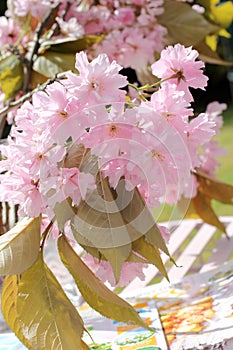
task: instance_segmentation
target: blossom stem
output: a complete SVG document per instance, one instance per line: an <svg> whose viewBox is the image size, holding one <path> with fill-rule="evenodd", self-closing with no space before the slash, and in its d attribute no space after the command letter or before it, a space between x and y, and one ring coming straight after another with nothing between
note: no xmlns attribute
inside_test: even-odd
<svg viewBox="0 0 233 350"><path fill-rule="evenodd" d="M43 84L39 85L38 87L24 95L22 97L17 100L11 102L3 108L0 111L0 118L3 118L9 112L13 110L17 107L19 107L26 101L30 101L32 98L33 94L39 91L44 91L48 85L56 81L58 81L66 78L65 72L55 76L54 78L48 80L48 81Z"/></svg>
<svg viewBox="0 0 233 350"><path fill-rule="evenodd" d="M40 246L42 250L43 250L43 249L45 242L46 239L49 233L49 232L53 225L53 221L50 221L49 225L47 226L45 230L42 234L42 241L41 246Z"/></svg>
<svg viewBox="0 0 233 350"><path fill-rule="evenodd" d="M173 79L177 77L177 74L173 74L172 76L162 79L150 85L151 84L147 84L140 87L135 86L134 84L128 83L129 86L133 88L138 92L144 90L146 90L157 87L158 86L162 83L168 80Z"/></svg>

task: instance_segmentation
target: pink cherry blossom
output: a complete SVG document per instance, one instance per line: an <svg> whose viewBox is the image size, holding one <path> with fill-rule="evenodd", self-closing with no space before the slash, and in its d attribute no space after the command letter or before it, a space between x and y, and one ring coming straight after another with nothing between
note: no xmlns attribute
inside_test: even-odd
<svg viewBox="0 0 233 350"><path fill-rule="evenodd" d="M208 143L215 134L215 130L216 123L208 120L208 116L204 113L201 113L188 124L188 127L186 132L187 142L187 146L189 150L191 157L193 165L193 167L197 167L200 165L200 161L198 157L199 151L199 147L204 145Z"/></svg>
<svg viewBox="0 0 233 350"><path fill-rule="evenodd" d="M85 199L86 194L88 189L95 189L95 183L94 178L91 174L85 173L80 172L78 168L61 168L59 176L51 176L41 184L41 192L48 196L48 202L50 207L53 208L57 202L59 203L68 198L72 199L74 205L78 205L80 203L81 199ZM49 194L52 193L52 195Z"/></svg>
<svg viewBox="0 0 233 350"><path fill-rule="evenodd" d="M152 69L152 73L158 77L164 79L170 78L171 83L175 83L177 85L177 89L185 92L185 98L189 101L193 101L193 98L189 90L189 86L196 89L199 88L204 90L207 84L208 79L203 73L202 68L204 67L204 63L201 61L195 61L198 56L198 52L191 47L185 48L182 44L177 44L174 46L169 46L161 52L161 56L159 60L153 63L151 67Z"/></svg>
<svg viewBox="0 0 233 350"><path fill-rule="evenodd" d="M100 55L91 62L88 61L86 53L81 52L76 54L76 68L79 72L78 76L74 74L70 73L67 74L68 80L64 82L64 83L67 88L77 92L78 96L78 100L80 100L91 105L101 103L101 104L111 102L124 101L125 97L125 91L119 90L119 89L127 84L127 78L119 74L122 67L114 61L111 64L106 54Z"/></svg>
<svg viewBox="0 0 233 350"><path fill-rule="evenodd" d="M34 17L39 18L43 18L47 14L51 7L51 1L49 0L41 0L40 2L33 0L13 0L12 2L14 7L14 11L18 16L23 17L31 13Z"/></svg>
<svg viewBox="0 0 233 350"><path fill-rule="evenodd" d="M65 37L68 36L66 37L77 38L75 39L81 38L84 34L84 28L78 23L76 18L74 17L70 18L69 20L65 21L61 18L58 17L56 20L59 25L61 32Z"/></svg>
<svg viewBox="0 0 233 350"><path fill-rule="evenodd" d="M1 49L6 45L13 45L18 38L19 36L20 29L14 22L12 18L7 19L7 18L3 16L1 17L0 18L0 43Z"/></svg>
<svg viewBox="0 0 233 350"><path fill-rule="evenodd" d="M188 122L188 117L193 116L193 111L190 107L190 104L184 97L185 94L184 91L178 91L175 84L171 84L167 82L164 82L161 87L158 91L152 94L150 102L143 102L142 105L153 109L172 126L182 133L186 127L186 125Z"/></svg>
<svg viewBox="0 0 233 350"><path fill-rule="evenodd" d="M207 105L206 112L207 115L209 120L215 122L216 124L215 131L218 135L223 124L223 119L222 115L223 111L227 109L227 105L224 103L220 103L216 101L215 101L213 102L212 102Z"/></svg>
<svg viewBox="0 0 233 350"><path fill-rule="evenodd" d="M118 286L119 287L128 285L137 275L141 280L145 280L145 276L143 272L143 268L146 268L148 265L145 263L141 263L125 262L123 265L119 282L118 281L117 285L114 277L113 271L109 262L107 261L99 261L91 255L86 253L83 257L84 262L88 265L88 266L95 274L98 277L104 282L108 282L113 286Z"/></svg>

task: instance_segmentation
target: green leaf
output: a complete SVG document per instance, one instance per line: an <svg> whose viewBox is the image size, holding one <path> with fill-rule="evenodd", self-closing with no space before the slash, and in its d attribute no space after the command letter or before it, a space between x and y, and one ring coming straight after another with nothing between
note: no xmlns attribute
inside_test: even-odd
<svg viewBox="0 0 233 350"><path fill-rule="evenodd" d="M88 244L97 249L110 263L112 267L116 281L119 281L120 276L123 263L127 260L131 252L131 239L117 205L113 194L110 188L107 178L103 179L101 173L99 172L96 179L97 189L88 193L85 200L80 203L77 209L77 213L72 222L72 228L74 236L80 244L88 245Z"/></svg>
<svg viewBox="0 0 233 350"><path fill-rule="evenodd" d="M62 236L58 238L58 247L61 258L64 264L72 275L83 297L92 308L106 317L113 319L117 321L135 324L147 328L148 327L142 320L132 306L108 289L94 274L74 251L67 241L66 237Z"/></svg>
<svg viewBox="0 0 233 350"><path fill-rule="evenodd" d="M33 65L33 70L49 78L53 77L57 74L66 71L70 70L74 70L75 66L75 54L65 53L49 52L45 52L45 54L40 56L38 56Z"/></svg>
<svg viewBox="0 0 233 350"><path fill-rule="evenodd" d="M3 235L0 236L0 274L4 275L11 274L17 274L22 272L31 266L35 262L37 258L39 253L40 241L40 217L36 218L30 218L32 219L25 218L19 222L9 231Z"/></svg>
<svg viewBox="0 0 233 350"><path fill-rule="evenodd" d="M164 0L164 13L158 17L158 22L167 28L168 32L169 42L170 44L174 44L178 42L186 46L198 44L196 43L203 41L208 34L214 33L221 28L212 24L206 20L203 16L192 9L190 5L180 2L172 0Z"/></svg>
<svg viewBox="0 0 233 350"><path fill-rule="evenodd" d="M6 101L10 98L14 97L17 92L19 91L22 86L24 77L23 68L22 64L16 56L12 54L9 55L0 59L0 82L1 88L5 95L5 101Z"/></svg>
<svg viewBox="0 0 233 350"><path fill-rule="evenodd" d="M152 245L147 242L146 242L144 237L141 237L141 238L133 242L133 250L148 260L146 261L156 266L163 276L167 278L168 282L169 280L165 267L161 258L160 253L157 247Z"/></svg>
<svg viewBox="0 0 233 350"><path fill-rule="evenodd" d="M103 38L103 36L99 36L89 35L79 39L71 38L61 38L54 40L46 40L42 43L41 47L49 47L48 51L52 51L62 53L70 53L74 54L81 51L85 50L89 48L93 45L99 43Z"/></svg>
<svg viewBox="0 0 233 350"><path fill-rule="evenodd" d="M30 342L24 337L23 332L21 328L21 323L19 318L17 314L16 305L17 298L18 292L18 278L15 274L11 276L6 276L3 283L1 301L2 313L8 325L14 332L19 339L28 349L32 349L30 346Z"/></svg>
<svg viewBox="0 0 233 350"><path fill-rule="evenodd" d="M205 222L218 228L223 232L226 234L226 230L224 226L219 220L217 216L211 206L211 202L209 197L207 197L202 193L199 190L197 194L192 200L193 204L196 212Z"/></svg>
<svg viewBox="0 0 233 350"><path fill-rule="evenodd" d="M42 252L33 266L21 275L20 281L18 287L18 293L16 303L17 313L21 323L23 334L29 343L32 349L42 350L49 349L82 349L82 343L81 339L84 328L82 319L73 305L67 297L60 285L53 274L44 262L42 257Z"/></svg>

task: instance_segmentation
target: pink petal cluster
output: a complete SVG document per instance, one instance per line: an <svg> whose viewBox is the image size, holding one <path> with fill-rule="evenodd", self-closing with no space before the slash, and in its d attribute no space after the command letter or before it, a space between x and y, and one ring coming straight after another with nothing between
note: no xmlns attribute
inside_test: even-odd
<svg viewBox="0 0 233 350"><path fill-rule="evenodd" d="M124 67L130 67L139 70L143 68L154 61L154 52L159 52L163 49L165 41L165 36L167 32L165 28L157 22L157 18L163 11L163 0L150 0L129 2L127 1L114 2L101 0L96 7L92 5L84 11L77 11L78 22L83 26L86 34L93 34L97 35L101 33L106 34L103 39L95 48L94 54L105 53L109 56L110 60L115 60ZM93 54L93 48L90 53Z"/></svg>
<svg viewBox="0 0 233 350"><path fill-rule="evenodd" d="M0 19L0 43L1 51L4 51L4 46L11 45L13 45L17 40L19 36L20 30L20 29L14 22L12 18L7 19L5 16L1 16Z"/></svg>
<svg viewBox="0 0 233 350"><path fill-rule="evenodd" d="M101 54L90 62L84 52L77 53L75 66L79 74L68 72L66 78L48 85L45 90L34 94L31 102L26 102L17 111L7 145L0 146L3 159L0 163L0 200L19 204L21 216L37 217L41 214L51 219L56 218L56 205L68 199L72 207L77 207L96 186L96 171L90 162L86 168L80 167L79 154L80 146L89 149L91 159L98 159L98 169L117 192L124 177L124 190L129 192L137 188L150 209L165 202L174 203L183 196L189 198L195 196L197 184L192 172L197 166L206 169L209 165L214 168L212 156L216 151L215 143L209 143L221 125L221 114L225 106L215 103L209 105L206 112L195 117L190 105L191 99L186 97L188 86L202 87L206 80L202 71L203 63L195 61L197 51L176 46L162 51L160 60L152 65L158 71L165 72L164 65L170 69L174 62L179 62L179 68L187 77L186 85L181 88L179 79L173 78L161 84L159 89L151 95L150 101L137 104L126 104L126 91L121 89L127 85L127 78L120 74L121 66L115 61L111 62L106 54ZM146 265L139 263L124 263L120 284L125 284L137 274L143 278L142 268ZM108 262L97 263L94 258L86 256L87 261L98 275L114 283L112 271ZM169 234L162 226L161 231L167 241ZM68 220L65 226L70 227ZM192 75L194 81L189 80Z"/></svg>
<svg viewBox="0 0 233 350"><path fill-rule="evenodd" d="M215 177L215 172L217 168L221 164L215 159L226 155L226 150L219 146L217 140L210 140L210 142L206 143L203 148L203 152L199 155L200 163L200 169L210 176ZM222 126L223 122L222 112L227 108L227 104L216 102L209 103L206 109L206 113L208 120L215 123L214 131L216 135L218 135Z"/></svg>
<svg viewBox="0 0 233 350"><path fill-rule="evenodd" d="M2 43L7 44L13 43L18 30L18 23L21 26L24 20L31 18L30 27L26 36L21 27L20 35L21 39L19 44L21 52L26 55L31 49L34 38L34 31L37 25L43 21L53 7L58 6L56 21L59 26L59 32L55 31L53 38L63 39L64 38L78 39L89 35L95 35L100 37L101 41L87 50L90 57L95 58L100 54L104 53L108 55L110 61L116 61L124 68L131 67L139 72L154 61L154 54L159 52L163 49L165 44L167 31L165 27L158 23L157 17L163 13L163 0L127 1L128 0L114 1L101 0L96 3L92 1L78 2L75 0L44 0L40 1L30 0L9 0L9 7L7 13L8 19L4 16L0 22L0 34L2 29Z"/></svg>
<svg viewBox="0 0 233 350"><path fill-rule="evenodd" d="M136 276L142 280L144 280L145 276L142 270L148 266L146 263L125 262L123 265L120 279L118 283L116 283L111 265L108 261L99 261L90 254L86 254L83 256L83 260L94 273L94 274L104 282L109 282L112 286L121 287L128 285Z"/></svg>
<svg viewBox="0 0 233 350"><path fill-rule="evenodd" d="M174 46L169 46L161 52L161 56L159 60L152 64L152 73L156 76L160 78L165 79L169 78L177 85L177 89L185 92L185 97L187 101L193 101L193 98L189 90L189 86L195 89L199 88L204 90L207 84L208 79L200 68L204 68L204 63L201 61L195 61L198 56L198 52L191 47L185 48L182 44L177 44Z"/></svg>

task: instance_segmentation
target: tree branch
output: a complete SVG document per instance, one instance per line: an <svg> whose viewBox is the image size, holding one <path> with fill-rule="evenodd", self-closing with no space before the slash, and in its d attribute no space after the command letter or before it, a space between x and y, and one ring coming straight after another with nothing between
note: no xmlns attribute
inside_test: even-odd
<svg viewBox="0 0 233 350"><path fill-rule="evenodd" d="M56 81L59 81L66 78L65 72L57 75L53 78L50 79L43 84L39 85L38 87L24 95L20 98L19 99L9 103L9 104L0 110L0 118L4 119L5 116L6 118L7 113L19 107L26 101L31 101L33 94L40 91L44 91L48 85ZM2 124L2 119L1 122Z"/></svg>
<svg viewBox="0 0 233 350"><path fill-rule="evenodd" d="M38 26L35 35L35 42L30 57L27 62L26 61L24 65L25 69L25 75L24 82L23 91L27 92L29 90L29 86L32 69L33 68L34 58L37 54L39 50L40 46L40 38L43 33L44 29L47 27L51 27L55 20L55 15L57 11L60 6L59 2L56 6L54 6L45 18ZM52 19L53 23L50 23Z"/></svg>

